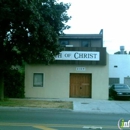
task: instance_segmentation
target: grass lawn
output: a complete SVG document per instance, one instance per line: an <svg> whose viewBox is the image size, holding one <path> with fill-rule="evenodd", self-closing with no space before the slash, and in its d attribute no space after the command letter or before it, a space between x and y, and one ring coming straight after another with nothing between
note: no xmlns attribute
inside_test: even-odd
<svg viewBox="0 0 130 130"><path fill-rule="evenodd" d="M0 102L0 106L13 107L31 107L46 108L58 108L69 109L73 109L73 104L72 102L62 101L50 101L36 100L21 99L7 99L9 100L1 101Z"/></svg>

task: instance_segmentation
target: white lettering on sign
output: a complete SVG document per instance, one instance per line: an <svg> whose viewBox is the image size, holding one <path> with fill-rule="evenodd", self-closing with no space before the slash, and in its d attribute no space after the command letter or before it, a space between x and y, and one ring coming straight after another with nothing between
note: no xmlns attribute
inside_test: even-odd
<svg viewBox="0 0 130 130"><path fill-rule="evenodd" d="M100 59L100 53L98 52L84 51L61 51L63 52L59 52L61 53L55 57L55 60L84 60L82 61L86 60L87 62L87 60L90 61L99 61Z"/></svg>
<svg viewBox="0 0 130 130"><path fill-rule="evenodd" d="M84 67L76 67L76 71L85 71L87 69Z"/></svg>

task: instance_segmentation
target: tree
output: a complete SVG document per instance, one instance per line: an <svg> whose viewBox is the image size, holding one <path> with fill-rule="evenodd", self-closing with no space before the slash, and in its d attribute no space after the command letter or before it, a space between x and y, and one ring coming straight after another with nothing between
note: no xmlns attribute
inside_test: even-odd
<svg viewBox="0 0 130 130"><path fill-rule="evenodd" d="M125 50L123 53L120 51L113 53L116 54L127 54L127 52Z"/></svg>
<svg viewBox="0 0 130 130"><path fill-rule="evenodd" d="M29 63L42 63L47 64L53 61L55 56L61 51L61 49L58 43L58 38L61 33L63 33L63 30L68 29L70 28L67 24L66 26L67 21L71 18L67 15L67 10L68 10L70 6L69 4L59 3L55 0L0 0L0 98L3 99L4 97L3 92L4 94L4 80L6 80L6 77L4 77L4 73L9 71L9 70L13 64L13 66L17 65L21 65L23 61L24 62Z"/></svg>

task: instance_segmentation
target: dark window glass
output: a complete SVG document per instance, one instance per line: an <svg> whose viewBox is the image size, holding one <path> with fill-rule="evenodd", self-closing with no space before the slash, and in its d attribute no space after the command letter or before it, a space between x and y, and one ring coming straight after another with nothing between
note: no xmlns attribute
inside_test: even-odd
<svg viewBox="0 0 130 130"><path fill-rule="evenodd" d="M130 89L128 85L116 85L115 88L118 89Z"/></svg>
<svg viewBox="0 0 130 130"><path fill-rule="evenodd" d="M82 47L90 47L90 42L88 41L82 41L81 44Z"/></svg>
<svg viewBox="0 0 130 130"><path fill-rule="evenodd" d="M109 78L109 85L116 84L120 82L120 79L118 78Z"/></svg>
<svg viewBox="0 0 130 130"><path fill-rule="evenodd" d="M33 86L36 87L43 87L43 73L34 73L33 78Z"/></svg>
<svg viewBox="0 0 130 130"><path fill-rule="evenodd" d="M66 40L61 40L60 43L61 46L64 46L69 45L69 42Z"/></svg>

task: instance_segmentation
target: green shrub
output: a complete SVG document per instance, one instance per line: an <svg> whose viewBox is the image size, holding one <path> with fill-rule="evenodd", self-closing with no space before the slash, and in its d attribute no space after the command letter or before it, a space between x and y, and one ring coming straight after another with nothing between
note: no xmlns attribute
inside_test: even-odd
<svg viewBox="0 0 130 130"><path fill-rule="evenodd" d="M9 70L9 72L5 74L4 85L4 93L5 97L10 98L22 98L26 97L24 95L24 72L22 72L17 69L13 69Z"/></svg>

